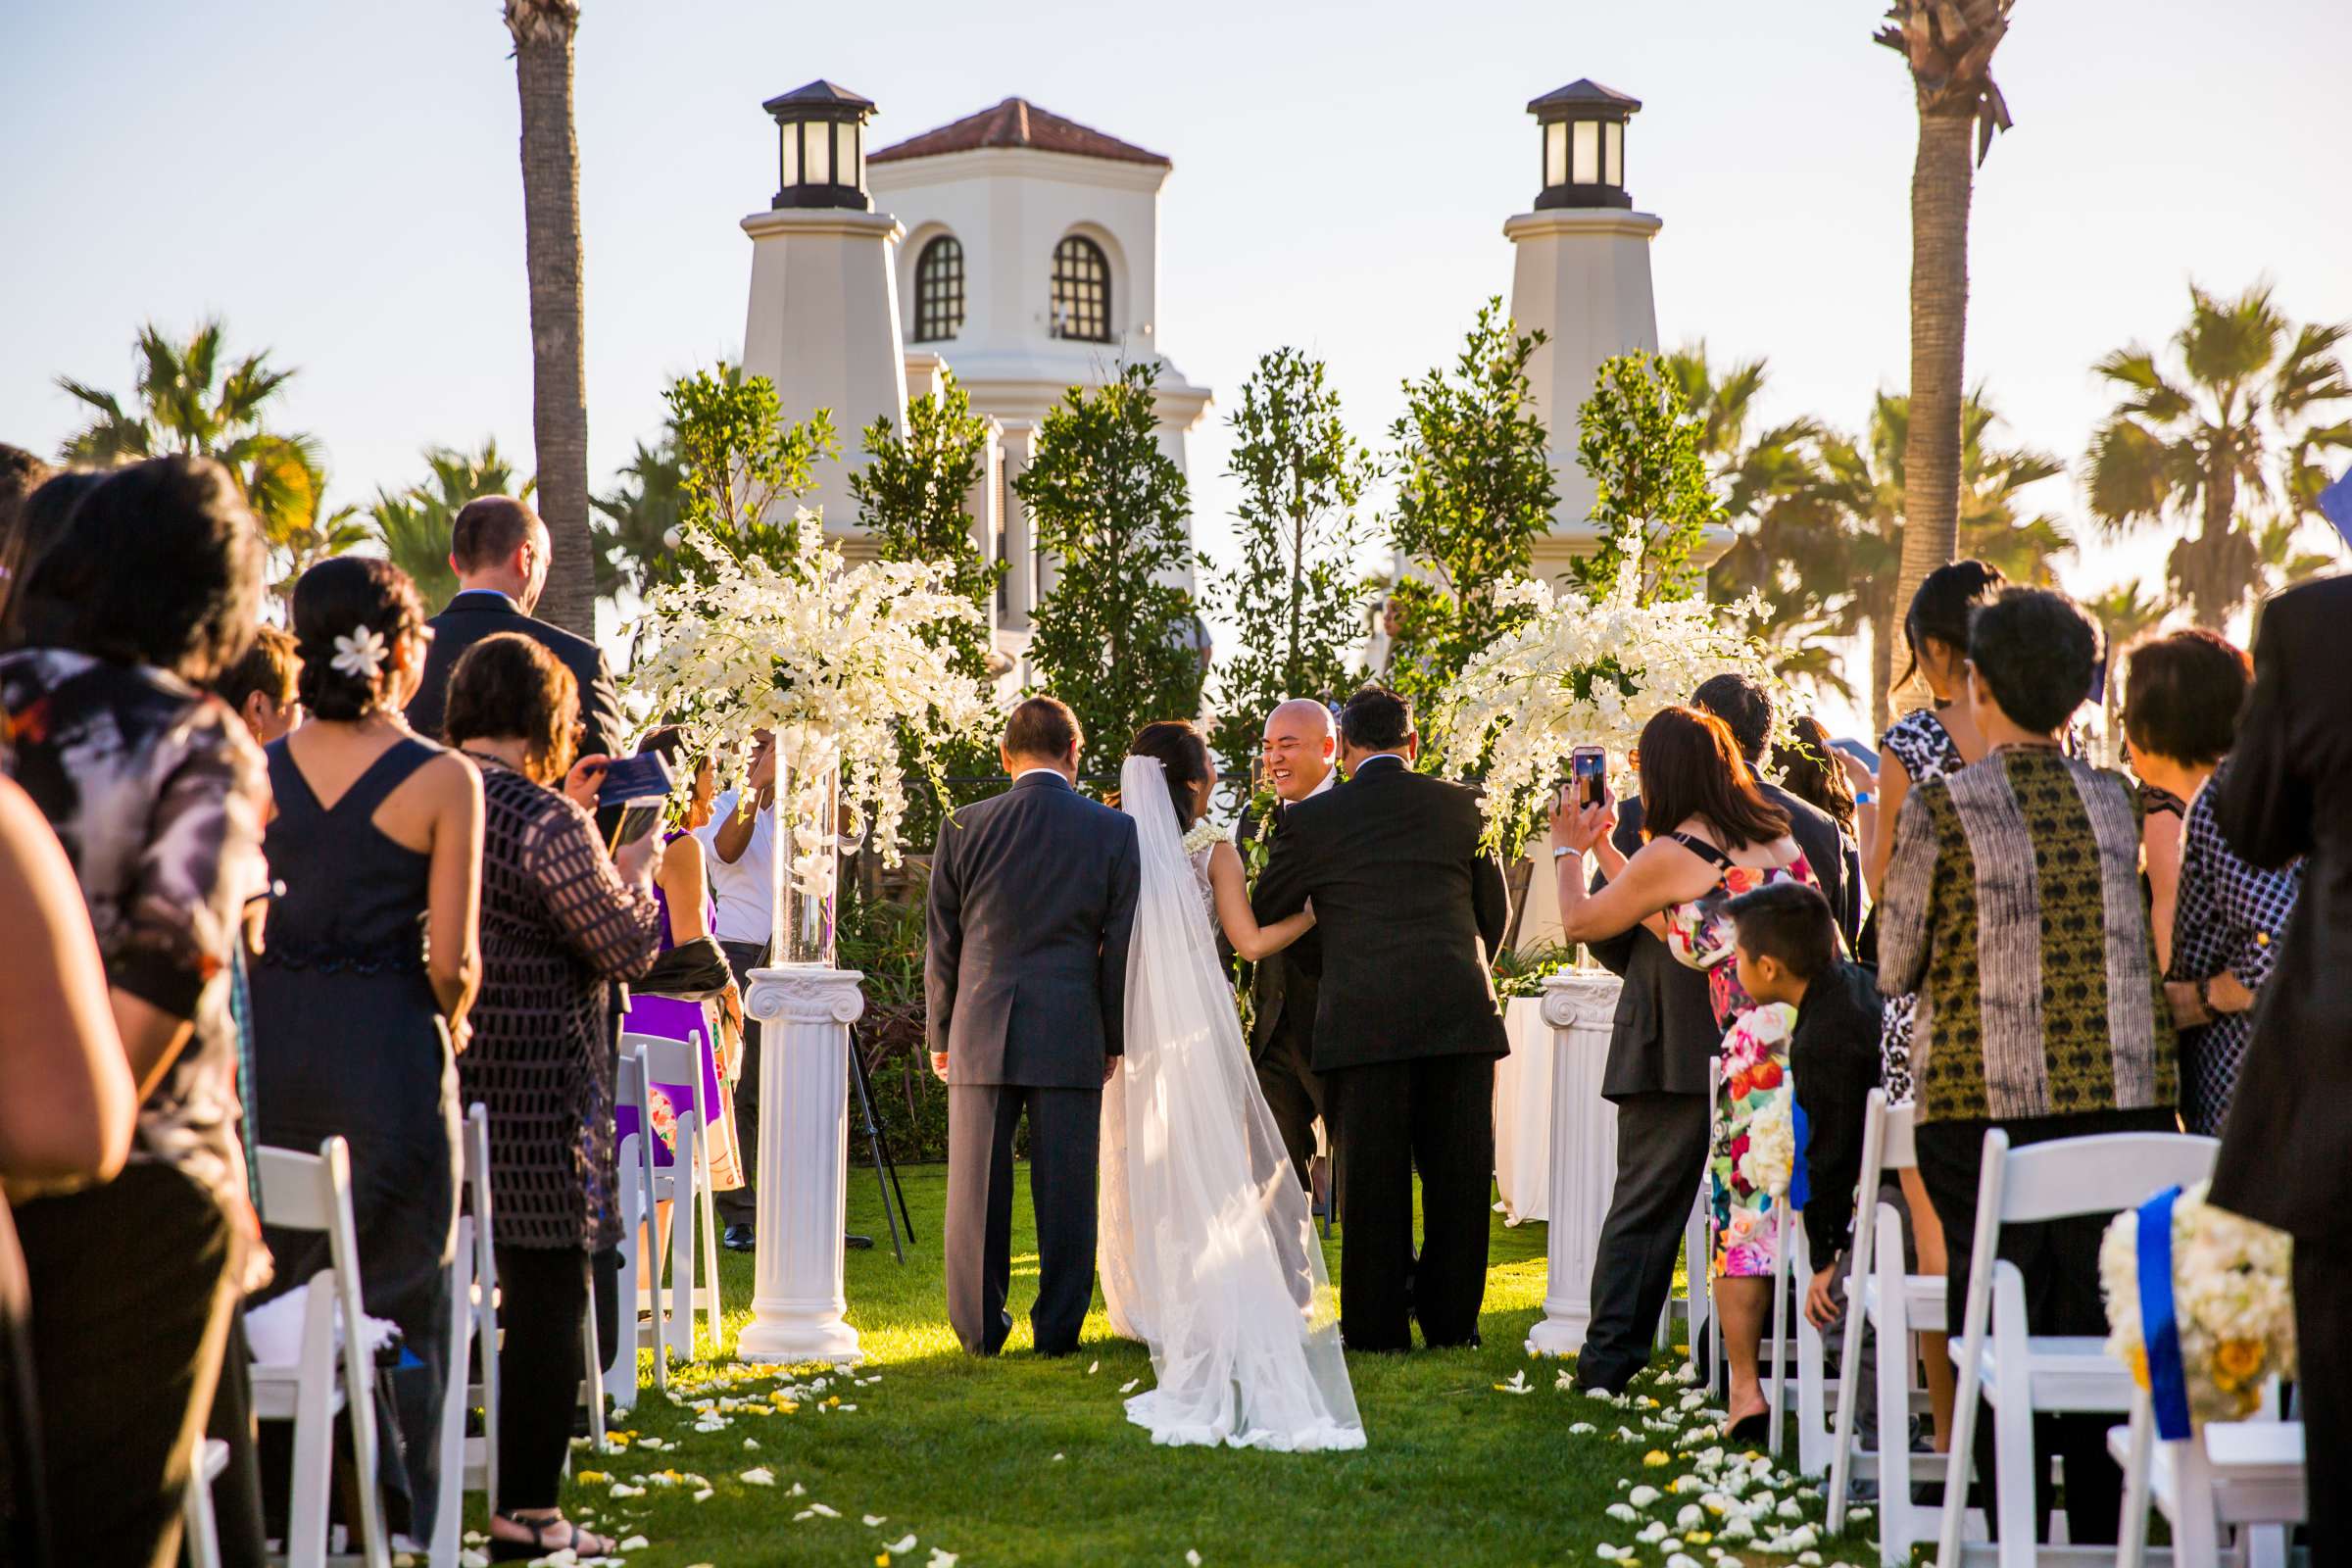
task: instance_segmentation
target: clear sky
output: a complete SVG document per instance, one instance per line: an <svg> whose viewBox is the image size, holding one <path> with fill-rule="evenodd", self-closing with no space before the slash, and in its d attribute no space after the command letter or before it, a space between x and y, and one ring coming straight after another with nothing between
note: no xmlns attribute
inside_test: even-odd
<svg viewBox="0 0 2352 1568"><path fill-rule="evenodd" d="M1908 181L1916 120L1900 60L1870 42L1880 4L1627 3L1073 3L808 5L584 0L576 87L582 156L592 466L598 486L658 424L666 377L740 349L750 250L736 220L766 204L777 177L761 99L821 74L878 101L877 147L1015 94L1174 158L1162 205L1161 346L1192 379L1230 394L1260 351L1291 342L1327 357L1353 425L1380 445L1404 379L1450 355L1483 296L1508 292L1511 255L1499 225L1536 194L1532 96L1587 74L1644 100L1626 156L1636 204L1665 220L1653 254L1661 340L1705 339L1718 358L1770 356L1769 417L1808 412L1849 428L1907 374ZM47 450L78 422L58 372L128 392L135 326L223 313L234 340L301 368L277 418L323 439L340 500L420 477L419 447L495 437L530 468L529 368L514 73L497 1L0 4L0 439ZM2022 439L2078 460L2104 404L2086 368L2101 352L2177 326L2190 277L2229 293L2267 273L2296 319L2352 318L2352 235L2341 74L2352 57L2352 9L2337 0L2143 0L2128 8L2022 0L1996 67L2018 123L1979 173L1968 363ZM1213 553L1226 539L1221 411L1193 445L1199 535ZM2154 551L2102 551L2069 574L2083 588L2154 568ZM2072 477L2029 495L2080 517Z"/></svg>

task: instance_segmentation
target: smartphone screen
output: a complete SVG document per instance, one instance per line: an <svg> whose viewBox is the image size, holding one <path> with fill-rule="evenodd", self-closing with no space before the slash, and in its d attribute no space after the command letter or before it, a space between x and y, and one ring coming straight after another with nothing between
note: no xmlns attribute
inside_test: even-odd
<svg viewBox="0 0 2352 1568"><path fill-rule="evenodd" d="M1571 764L1572 777L1577 787L1575 798L1579 806L1588 808L1599 804L1603 797L1605 774L1605 753L1602 748L1579 746L1572 754Z"/></svg>

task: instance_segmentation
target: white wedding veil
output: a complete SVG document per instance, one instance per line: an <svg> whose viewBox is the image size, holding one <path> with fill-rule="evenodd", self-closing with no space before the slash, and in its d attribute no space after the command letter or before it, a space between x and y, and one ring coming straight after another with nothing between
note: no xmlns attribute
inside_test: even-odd
<svg viewBox="0 0 2352 1568"><path fill-rule="evenodd" d="M1162 1444L1216 1444L1283 1449L1355 1448L1365 1444L1338 1332L1336 1302L1303 1190L1256 1082L1227 978L1221 970L1200 882L1185 850L1163 766L1155 758L1128 757L1121 775L1121 805L1138 824L1142 876L1127 974L1124 1062L1103 1093L1100 1269L1113 1328L1149 1344L1158 1386L1128 1400L1129 1417Z"/></svg>

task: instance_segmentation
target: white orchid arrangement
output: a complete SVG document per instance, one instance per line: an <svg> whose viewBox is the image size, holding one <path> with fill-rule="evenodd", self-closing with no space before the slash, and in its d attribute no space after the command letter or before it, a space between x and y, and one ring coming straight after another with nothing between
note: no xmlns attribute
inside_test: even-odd
<svg viewBox="0 0 2352 1568"><path fill-rule="evenodd" d="M795 513L796 555L781 564L731 553L722 541L692 524L681 530L680 550L707 567L701 579L655 588L639 623L653 652L632 671L630 686L686 730L689 756L768 728L777 736L780 821L792 825L791 874L804 894L822 899L832 894L828 782L838 775L841 802L889 864L898 864L906 803L902 742L938 784L943 747L978 732L990 713L980 682L956 670L945 627L984 621L980 608L951 588L946 571L927 563L850 563L824 535L819 514L804 507ZM728 784L741 788L749 760L738 753Z"/></svg>
<svg viewBox="0 0 2352 1568"><path fill-rule="evenodd" d="M2245 1419L2257 1408L2265 1382L2272 1376L2292 1379L2296 1365L2296 1333L2291 1285L2292 1240L2287 1234L2214 1205L2207 1200L2209 1183L2199 1182L2180 1193L2171 1213L2174 1311L2192 1423ZM2142 1390L2150 1386L2139 1285L2138 1233L2140 1215L2136 1207L2117 1215L2102 1240L2099 1263L2111 1330L2106 1348L2129 1368Z"/></svg>
<svg viewBox="0 0 2352 1568"><path fill-rule="evenodd" d="M1606 748L1615 795L1631 794L1629 757L1644 724L1664 707L1687 702L1697 686L1712 676L1734 671L1751 676L1775 698L1774 746L1789 739L1790 696L1760 642L1737 630L1746 605L1716 606L1697 598L1640 603L1641 562L1638 552L1624 561L1613 588L1598 597L1531 580L1499 585L1497 605L1526 610L1526 618L1474 656L1453 683L1442 711L1442 766L1451 777L1478 776L1483 781L1488 847L1516 853L1563 781L1569 755L1580 744Z"/></svg>

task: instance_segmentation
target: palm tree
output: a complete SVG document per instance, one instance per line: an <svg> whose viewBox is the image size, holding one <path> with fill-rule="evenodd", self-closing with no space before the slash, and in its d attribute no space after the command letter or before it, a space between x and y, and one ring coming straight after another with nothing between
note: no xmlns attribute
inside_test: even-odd
<svg viewBox="0 0 2352 1568"><path fill-rule="evenodd" d="M264 437L253 463L238 476L279 573L273 589L289 606L294 583L312 564L364 544L370 536L354 504L330 509L325 501L328 479L315 443L307 438Z"/></svg>
<svg viewBox="0 0 2352 1568"><path fill-rule="evenodd" d="M457 592L457 580L449 564L454 516L467 502L485 495L532 494L533 481L525 481L517 492L513 467L498 451L494 438L486 438L477 454L445 447L429 448L422 454L428 469L427 479L397 494L381 490L368 510L369 530L388 558L414 579L429 614Z"/></svg>
<svg viewBox="0 0 2352 1568"><path fill-rule="evenodd" d="M2100 625L2107 667L2103 681L2104 729L2110 765L2121 765L2121 722L2122 693L2120 677L2123 653L2144 633L2159 626L2175 608L2167 596L2136 581L2110 587L2101 594L2082 600L2082 609Z"/></svg>
<svg viewBox="0 0 2352 1568"><path fill-rule="evenodd" d="M1701 423L1700 449L1738 537L1709 569L1708 596L1722 603L1759 594L1764 610L1747 627L1775 649L1775 666L1785 677L1803 678L1850 699L1853 692L1828 629L1836 620L1834 602L1851 588L1838 574L1843 566L1834 512L1822 504L1819 448L1827 433L1818 420L1800 416L1745 439L1752 407L1769 380L1764 359L1736 363L1718 378L1702 339L1663 357L1662 366Z"/></svg>
<svg viewBox="0 0 2352 1568"><path fill-rule="evenodd" d="M1975 131L1975 163L1982 163L1994 135L2012 123L2004 100L1990 74L1990 61L2007 28L2014 0L1894 0L1875 40L1904 55L1912 79L1919 124L1911 191L1912 220L1910 411L1904 465L1906 533L1899 583L1890 591L1903 603L1927 573L1953 558L1959 542L1963 455L1968 226L1973 178L1970 140Z"/></svg>
<svg viewBox="0 0 2352 1568"><path fill-rule="evenodd" d="M2317 512L2317 495L2326 482L2323 455L2352 450L2352 420L2320 424L2323 407L2352 398L2352 382L2337 352L2352 323L2293 325L2272 303L2272 285L2260 281L2233 300L2218 300L2192 284L2190 318L2172 338L2173 365L2137 341L2101 359L2093 368L2122 394L2114 411L2095 435L2085 465L2092 514L2118 532L2158 526L2181 531L2168 557L2168 576L2201 624L2218 627L2264 582L2260 515L2284 531L2271 540L2282 570L2291 564L2294 528Z"/></svg>
<svg viewBox="0 0 2352 1568"><path fill-rule="evenodd" d="M534 434L541 514L550 532L553 561L538 613L582 635L594 636L595 603L594 544L590 524L584 357L583 269L577 147L572 91L574 41L579 16L578 0L505 0L504 17L514 45L520 111L526 256L533 360Z"/></svg>
<svg viewBox="0 0 2352 1568"><path fill-rule="evenodd" d="M597 530L597 584L600 597L614 598L624 589L641 598L653 586L677 580L673 537L683 514L687 483L683 463L666 433L656 447L637 442L632 460L620 470L612 493L594 498L592 505L599 515Z"/></svg>
<svg viewBox="0 0 2352 1568"><path fill-rule="evenodd" d="M229 365L223 363L224 324L215 317L201 321L185 341L172 340L152 321L138 330L135 404L128 409L116 395L68 376L57 377L58 386L94 412L91 421L63 444L61 456L73 463L107 466L164 455L212 456L241 474L274 439L264 429L268 407L296 371L270 367L267 349Z"/></svg>
<svg viewBox="0 0 2352 1568"><path fill-rule="evenodd" d="M1899 565L1906 560L1910 400L1885 392L1878 395L1863 440L1834 435L1821 446L1826 476L1819 501L1842 519L1842 558L1820 568L1833 580L1854 585L1833 633L1869 635L1872 662L1871 690L1874 732L1883 734L1890 717L1893 655L1910 593ZM2012 579L2047 584L2053 580L2048 561L2074 543L2062 520L2049 514L2023 514L2018 493L2065 471L2057 458L2029 448L2000 446L1992 439L1999 417L1980 387L1963 401L1956 531L1959 551L1991 564Z"/></svg>

